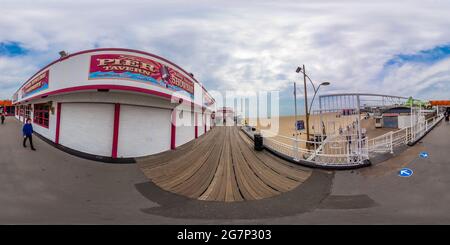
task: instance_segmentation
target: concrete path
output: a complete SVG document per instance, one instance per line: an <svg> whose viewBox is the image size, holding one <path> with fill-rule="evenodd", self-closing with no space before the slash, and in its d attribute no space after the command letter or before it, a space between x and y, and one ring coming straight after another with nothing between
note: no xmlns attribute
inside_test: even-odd
<svg viewBox="0 0 450 245"><path fill-rule="evenodd" d="M84 160L60 151L35 137L36 153L21 146L21 125L13 118L8 118L5 125L0 125L0 224L19 224L23 223L40 224L123 224L135 223L144 224L213 224L217 223L234 224L272 224L389 223L450 223L450 150L450 125L444 121L438 126L416 146L409 149L395 158L366 169L338 172L313 171L310 177L302 184L291 191L263 200L228 203L222 202L208 202L191 199L165 191L149 181L136 164L117 165ZM398 177L397 172L403 165L414 169L414 175L409 178ZM428 160L413 156L424 149L430 153Z"/></svg>
<svg viewBox="0 0 450 245"><path fill-rule="evenodd" d="M396 157L372 167L353 171L336 172L333 182L333 187L331 193L314 212L296 216L270 220L266 223L289 224L297 223L318 224L445 224L450 224L450 126L448 122L442 121L436 128L423 138L421 142ZM398 170L404 167L410 168L415 172L411 178L398 177ZM429 158L425 159L418 157L421 151L429 152Z"/></svg>

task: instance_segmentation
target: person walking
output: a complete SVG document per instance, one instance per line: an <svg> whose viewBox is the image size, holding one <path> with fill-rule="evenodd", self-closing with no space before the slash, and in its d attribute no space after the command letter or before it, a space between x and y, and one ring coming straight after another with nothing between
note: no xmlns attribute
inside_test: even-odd
<svg viewBox="0 0 450 245"><path fill-rule="evenodd" d="M0 117L1 119L1 124L4 124L5 118L5 114L6 113L2 112Z"/></svg>
<svg viewBox="0 0 450 245"><path fill-rule="evenodd" d="M30 143L31 149L31 150L35 151L36 149L34 148L32 139L33 129L30 118L27 118L26 123L23 127L22 132L23 130L23 138L24 136L23 143L23 147L27 147L26 144L26 140L28 139Z"/></svg>

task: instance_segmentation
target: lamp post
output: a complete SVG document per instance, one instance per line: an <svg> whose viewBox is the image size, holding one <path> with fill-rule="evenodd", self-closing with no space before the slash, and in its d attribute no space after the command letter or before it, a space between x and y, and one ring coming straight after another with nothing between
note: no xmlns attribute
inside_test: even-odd
<svg viewBox="0 0 450 245"><path fill-rule="evenodd" d="M309 120L310 114L314 100L321 86L327 86L331 84L328 82L323 82L316 88L311 78L306 74L305 69L305 65L301 66L303 67L297 67L296 72L297 73L301 73L303 74L304 86L305 104L306 128L307 141L309 141L310 140L309 135L310 137L309 124ZM312 100L309 109L308 107L307 90L306 81L307 77L313 87L314 91L313 99ZM307 147L308 149L308 145L307 143Z"/></svg>

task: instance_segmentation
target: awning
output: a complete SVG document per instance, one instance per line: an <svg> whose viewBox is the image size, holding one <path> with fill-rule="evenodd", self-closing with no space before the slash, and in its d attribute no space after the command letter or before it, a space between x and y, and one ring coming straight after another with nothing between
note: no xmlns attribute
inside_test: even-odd
<svg viewBox="0 0 450 245"><path fill-rule="evenodd" d="M8 100L0 100L0 106L12 106L12 101Z"/></svg>
<svg viewBox="0 0 450 245"><path fill-rule="evenodd" d="M434 100L430 101L430 104L433 106L450 106L450 100Z"/></svg>

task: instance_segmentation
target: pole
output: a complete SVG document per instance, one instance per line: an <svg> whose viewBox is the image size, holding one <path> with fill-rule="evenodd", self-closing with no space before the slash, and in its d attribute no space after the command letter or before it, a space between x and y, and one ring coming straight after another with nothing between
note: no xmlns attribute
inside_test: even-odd
<svg viewBox="0 0 450 245"><path fill-rule="evenodd" d="M294 159L296 160L300 159L298 157L298 136L297 119L297 101L296 90L297 92L296 86L296 82L294 82L294 99L295 117L295 121L294 125L295 129L295 150L296 150Z"/></svg>
<svg viewBox="0 0 450 245"><path fill-rule="evenodd" d="M308 142L310 138L309 137L309 118L308 105L307 94L306 77L305 65L303 63L303 70L304 80L304 84L305 106L306 124L306 134L307 138L306 147L308 150L309 148Z"/></svg>
<svg viewBox="0 0 450 245"><path fill-rule="evenodd" d="M322 129L322 123L324 127L326 125L323 123L322 112L322 103L320 95L319 97L319 114L320 120L321 136L321 140L323 143L324 137L324 136L326 133L324 129L323 127Z"/></svg>
<svg viewBox="0 0 450 245"><path fill-rule="evenodd" d="M357 137L358 144L357 142L358 152L358 158L361 162L362 159L361 152L362 145L361 147L361 141L362 137L361 132L362 134L361 130L360 105L360 97L361 96L357 95L357 125L358 123L357 132Z"/></svg>

